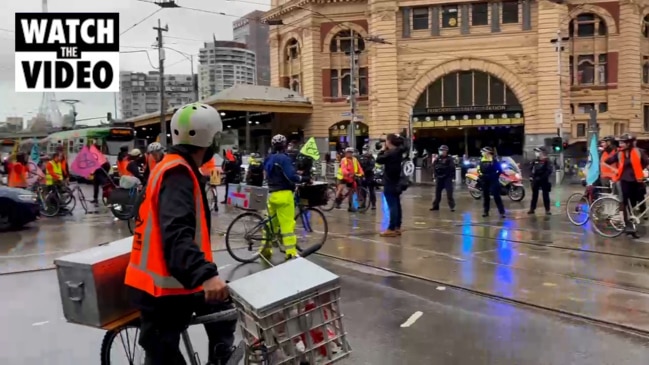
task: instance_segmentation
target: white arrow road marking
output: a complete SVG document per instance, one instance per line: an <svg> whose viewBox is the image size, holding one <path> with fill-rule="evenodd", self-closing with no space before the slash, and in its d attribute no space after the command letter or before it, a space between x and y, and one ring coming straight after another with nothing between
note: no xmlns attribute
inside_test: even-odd
<svg viewBox="0 0 649 365"><path fill-rule="evenodd" d="M409 327L415 323L423 314L423 312L419 311L417 311L411 315L400 327L402 328L406 328Z"/></svg>

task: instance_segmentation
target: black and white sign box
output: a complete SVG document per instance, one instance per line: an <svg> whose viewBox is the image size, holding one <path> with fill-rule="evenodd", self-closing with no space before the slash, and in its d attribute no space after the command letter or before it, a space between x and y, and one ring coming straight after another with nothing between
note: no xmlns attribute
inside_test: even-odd
<svg viewBox="0 0 649 365"><path fill-rule="evenodd" d="M119 13L15 13L15 92L119 92Z"/></svg>

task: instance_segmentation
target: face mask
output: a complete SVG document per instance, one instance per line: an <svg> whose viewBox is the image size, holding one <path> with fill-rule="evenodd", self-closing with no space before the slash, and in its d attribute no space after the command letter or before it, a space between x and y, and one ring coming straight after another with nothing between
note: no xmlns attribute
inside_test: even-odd
<svg viewBox="0 0 649 365"><path fill-rule="evenodd" d="M446 151L440 150L438 151L440 155L446 155Z"/></svg>
<svg viewBox="0 0 649 365"><path fill-rule="evenodd" d="M535 156L536 158L540 157L540 152L535 152Z"/></svg>

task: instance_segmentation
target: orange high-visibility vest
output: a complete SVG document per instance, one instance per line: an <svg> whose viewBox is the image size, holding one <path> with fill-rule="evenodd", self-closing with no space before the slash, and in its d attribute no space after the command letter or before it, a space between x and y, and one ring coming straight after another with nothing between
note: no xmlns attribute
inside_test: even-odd
<svg viewBox="0 0 649 365"><path fill-rule="evenodd" d="M26 188L28 184L27 183L27 166L17 162L12 164L11 168L9 173L8 182L7 181L9 187L20 188Z"/></svg>
<svg viewBox="0 0 649 365"><path fill-rule="evenodd" d="M117 164L118 172L120 176L128 176L132 175L127 171L128 162L129 164L128 158L122 158L124 159L118 161Z"/></svg>
<svg viewBox="0 0 649 365"><path fill-rule="evenodd" d="M63 177L69 177L67 159L62 154L61 162L60 162L62 170Z"/></svg>
<svg viewBox="0 0 649 365"><path fill-rule="evenodd" d="M133 239L133 245L130 257L130 262L126 271L125 284L148 293L156 297L171 295L185 295L202 291L202 286L195 288L186 288L168 272L164 258L164 254L159 217L159 195L163 176L166 171L177 166L184 166L191 176L194 183L194 190L196 213L196 227L194 242L198 245L208 261L213 261L212 254L209 229L203 204L202 191L198 178L194 174L190 165L180 156L176 154L167 154L156 166L150 175L145 197L139 208L139 216L143 221L136 226Z"/></svg>
<svg viewBox="0 0 649 365"><path fill-rule="evenodd" d="M614 164L609 167L605 162L608 158L612 156L614 152L609 153L605 151L603 151L602 156L600 162L600 173L602 178L605 178L614 179L616 175L616 171L610 167L616 167L617 165L618 164Z"/></svg>
<svg viewBox="0 0 649 365"><path fill-rule="evenodd" d="M641 152L636 148L631 148L630 153L631 164L634 174L637 181L644 181L644 173L641 161ZM618 166L619 166L617 174L615 178L615 182L620 181L622 176L625 164L625 154L623 150L618 153Z"/></svg>
<svg viewBox="0 0 649 365"><path fill-rule="evenodd" d="M157 163L154 157L150 154L147 157L147 165L150 172L154 169Z"/></svg>
<svg viewBox="0 0 649 365"><path fill-rule="evenodd" d="M216 165L214 159L215 158L212 158L201 166L199 169L202 175L206 176L210 176L212 171L216 169Z"/></svg>

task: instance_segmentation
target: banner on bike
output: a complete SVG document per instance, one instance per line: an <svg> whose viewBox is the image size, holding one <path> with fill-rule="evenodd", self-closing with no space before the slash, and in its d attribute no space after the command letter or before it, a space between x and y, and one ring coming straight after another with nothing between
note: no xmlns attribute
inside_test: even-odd
<svg viewBox="0 0 649 365"><path fill-rule="evenodd" d="M300 151L300 153L315 160L319 160L320 159L320 155L319 150L314 137L310 137L304 145Z"/></svg>
<svg viewBox="0 0 649 365"><path fill-rule="evenodd" d="M40 152L37 140L34 140L33 143L30 155L30 158L31 162L32 162L38 166L40 163Z"/></svg>
<svg viewBox="0 0 649 365"><path fill-rule="evenodd" d="M586 177L586 181L587 185L592 185L598 180L600 173L600 166L598 146L598 138L597 133L591 133L588 145L589 155L588 159L588 163L586 167L587 173Z"/></svg>
<svg viewBox="0 0 649 365"><path fill-rule="evenodd" d="M98 168L102 165L107 162L106 158L93 144L91 147L84 146L75 159L71 165L70 169L75 175L80 176L86 178L93 174Z"/></svg>

